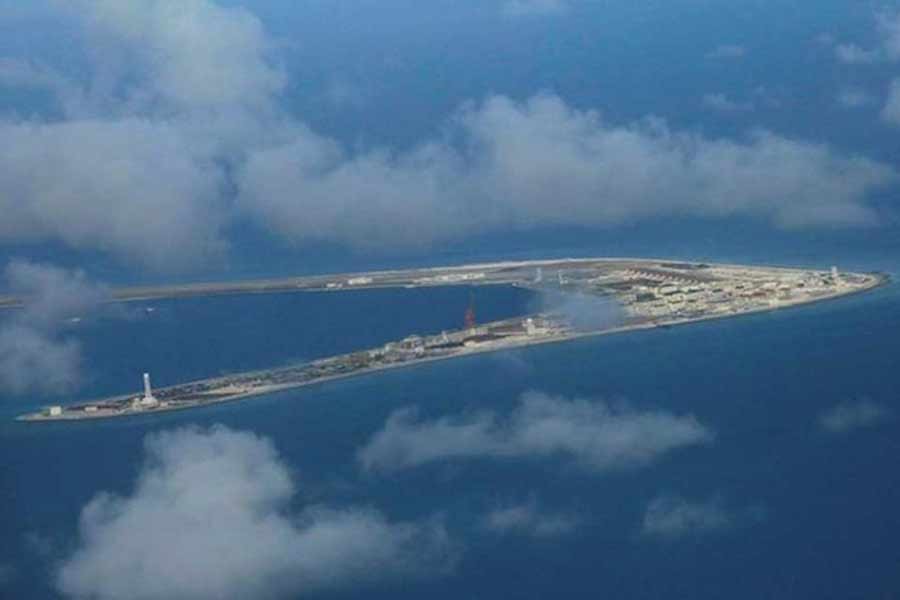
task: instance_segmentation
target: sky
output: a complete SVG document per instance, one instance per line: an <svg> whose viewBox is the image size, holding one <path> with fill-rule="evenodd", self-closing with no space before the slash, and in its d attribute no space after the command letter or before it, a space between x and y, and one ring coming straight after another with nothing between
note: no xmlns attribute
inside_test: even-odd
<svg viewBox="0 0 900 600"><path fill-rule="evenodd" d="M618 1L539 0L429 3L324 0L215 3L210 0L134 2L93 1L20 3L0 2L0 191L0 251L4 256L53 258L92 271L105 264L120 267L132 281L196 277L224 271L264 248L267 255L289 256L298 271L314 269L323 248L360 259L400 256L415 260L486 239L579 228L605 235L621 228L679 219L702 221L711 230L737 219L787 236L886 230L897 228L895 142L900 112L900 6L855 2L699 1L629 3Z"/></svg>

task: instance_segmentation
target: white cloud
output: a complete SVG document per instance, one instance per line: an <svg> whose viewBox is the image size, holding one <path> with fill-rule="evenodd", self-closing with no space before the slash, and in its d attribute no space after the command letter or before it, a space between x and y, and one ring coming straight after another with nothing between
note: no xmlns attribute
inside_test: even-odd
<svg viewBox="0 0 900 600"><path fill-rule="evenodd" d="M627 407L610 405L602 401L570 400L530 391L523 395L517 408L503 419L491 412L421 421L412 409L394 412L385 424L358 453L359 464L369 471L393 471L451 459L564 457L596 472L643 466L677 449L711 442L714 434L691 416L678 416L662 411L640 411Z"/></svg>
<svg viewBox="0 0 900 600"><path fill-rule="evenodd" d="M880 37L878 47L871 49L865 49L855 44L840 44L835 47L836 56L839 61L849 64L863 64L884 61L897 62L900 58L900 11L894 10L880 10L875 16L877 30ZM900 125L900 78L895 78L890 84L885 102L880 113L881 118L888 123L895 126ZM849 93L845 91L839 97L839 102L843 107L854 108L866 105L875 101L863 93Z"/></svg>
<svg viewBox="0 0 900 600"><path fill-rule="evenodd" d="M762 518L763 510L756 508L735 510L726 508L720 498L716 497L708 501L700 502L692 502L678 496L668 495L661 495L649 503L644 514L640 532L644 537L670 540L690 536L722 532L751 521L757 521Z"/></svg>
<svg viewBox="0 0 900 600"><path fill-rule="evenodd" d="M21 395L30 392L45 394L59 394L77 389L81 382L82 357L80 344L75 339L62 339L55 334L18 324L0 326L0 385L4 390L4 394Z"/></svg>
<svg viewBox="0 0 900 600"><path fill-rule="evenodd" d="M50 326L65 318L79 315L108 299L110 293L107 287L90 281L84 272L79 270L69 271L52 265L20 260L13 260L7 266L5 274L7 286L25 304L19 318L31 323Z"/></svg>
<svg viewBox="0 0 900 600"><path fill-rule="evenodd" d="M838 59L846 63L868 63L884 60L895 62L900 60L900 11L894 10L882 10L875 15L880 42L877 49L866 50L854 44L846 44L840 45L835 48ZM881 119L893 126L900 126L900 78L895 78L890 83L886 99L880 112ZM842 106L854 108L874 102L865 95L850 95L844 94L838 99Z"/></svg>
<svg viewBox="0 0 900 600"><path fill-rule="evenodd" d="M893 61L900 59L900 11L881 10L874 15L879 39L877 46L872 48L866 48L854 43L845 43L835 44L833 38L829 44L834 44L835 59L845 64L872 64L886 60Z"/></svg>
<svg viewBox="0 0 900 600"><path fill-rule="evenodd" d="M59 9L83 25L92 69L85 80L68 79L41 65L11 61L0 64L0 79L7 84L45 87L58 94L65 119L49 121L0 121L0 134L5 142L0 150L0 242L59 240L74 248L99 250L159 269L189 267L219 254L224 247L222 229L229 216L222 193L226 184L224 166L237 150L263 133L262 121L273 116L275 94L282 88L282 75L266 58L268 41L258 20L242 9L224 8L205 0L155 0L151 2L122 2L110 0L79 0Z"/></svg>
<svg viewBox="0 0 900 600"><path fill-rule="evenodd" d="M251 154L238 173L239 205L244 213L287 239L299 241L320 240L336 241L358 247L386 247L427 243L477 227L474 215L465 215L465 206L454 206L460 199L447 193L459 184L454 179L459 174L454 153L441 145L426 145L406 155L396 156L384 150L354 156L346 154L336 143L306 130L302 132L288 145L262 149Z"/></svg>
<svg viewBox="0 0 900 600"><path fill-rule="evenodd" d="M883 58L879 50L866 50L854 44L840 44L835 47L835 55L839 62L846 64L871 64L879 61Z"/></svg>
<svg viewBox="0 0 900 600"><path fill-rule="evenodd" d="M0 150L0 208L6 217L0 223L0 239L22 242L55 237L74 247L105 250L151 266L161 267L198 260L221 249L218 233L220 218L216 216L215 205L223 174L208 156L197 155L197 150L177 126L134 118L110 121L86 120L58 123L0 123L0 135L5 141Z"/></svg>
<svg viewBox="0 0 900 600"><path fill-rule="evenodd" d="M849 432L857 429L871 427L881 424L891 417L890 411L885 407L870 400L861 400L841 403L820 414L818 421L820 427L826 432L840 434Z"/></svg>
<svg viewBox="0 0 900 600"><path fill-rule="evenodd" d="M452 129L457 146L438 139L400 156L384 150L350 156L332 142L304 130L289 144L253 152L237 175L242 212L291 240L323 239L360 247L425 244L487 230L559 225L607 226L659 215L726 216L756 216L786 227L872 224L879 216L866 202L870 191L894 181L897 174L891 167L859 157L842 156L824 145L798 142L762 130L739 142L671 131L661 120L649 119L624 126L607 125L596 112L572 109L556 96L541 95L520 103L504 97L492 97L479 105L469 104L455 117Z"/></svg>
<svg viewBox="0 0 900 600"><path fill-rule="evenodd" d="M625 318L622 306L617 301L606 298L601 298L595 295L577 292L567 293L559 293L548 290L543 290L538 297L534 312L548 312L560 315L577 329L586 330L595 330L614 326L623 322Z"/></svg>
<svg viewBox="0 0 900 600"><path fill-rule="evenodd" d="M244 110L257 112L271 109L273 98L285 85L284 75L269 58L271 44L259 19L243 8L221 6L208 0L154 0L146 2L123 2L119 0L75 0L70 7L83 13L98 73L91 83L90 96L103 109L106 101L113 101L116 107L122 101L131 110L157 112L207 110L227 111Z"/></svg>
<svg viewBox="0 0 900 600"><path fill-rule="evenodd" d="M0 120L0 134L6 142L0 150L0 243L60 241L73 248L94 250L158 269L187 268L224 255L231 224L252 221L290 242L328 241L356 248L392 249L430 244L491 231L523 230L546 226L607 226L659 216L754 217L787 227L861 225L879 220L868 201L871 190L895 181L892 167L835 151L828 146L792 140L767 132L755 132L741 140L717 139L672 130L659 118L621 124L606 123L595 111L573 109L558 97L545 93L523 101L497 96L463 106L446 126L447 136L424 141L408 152L377 149L349 151L331 139L316 134L284 109L285 74L274 57L274 46L258 19L244 9L217 5L209 0L155 0L141 3L112 0L79 0L60 9L82 26L90 64L84 77L69 76L35 61L0 61L0 80L8 85L45 87L59 98L63 117L52 120ZM746 52L741 46L725 45L709 53L712 58L737 58ZM545 1L519 5L552 12L565 4ZM741 104L723 97L717 106L735 108Z"/></svg>
<svg viewBox="0 0 900 600"><path fill-rule="evenodd" d="M289 470L268 439L218 426L208 429L181 429L150 436L146 443L147 459L131 495L98 494L82 511L79 548L62 563L57 575L57 588L66 596L99 600L273 598L292 597L309 592L362 585L393 578L406 579L443 573L453 564L454 551L440 523L393 523L373 509L309 507L293 512L296 490Z"/></svg>
<svg viewBox="0 0 900 600"><path fill-rule="evenodd" d="M516 534L539 538L548 538L557 537L573 533L580 523L580 519L576 515L557 512L549 512L539 507L537 501L531 497L527 502L523 503L500 506L490 511L483 520L483 527L489 531L499 534Z"/></svg>
<svg viewBox="0 0 900 600"><path fill-rule="evenodd" d="M702 104L707 108L721 112L744 112L753 110L755 106L750 102L741 102L733 100L723 93L705 94L702 99Z"/></svg>
<svg viewBox="0 0 900 600"><path fill-rule="evenodd" d="M89 282L83 272L71 272L48 265L14 261L8 265L5 274L9 290L24 300L24 308L8 312L5 319L0 322L0 386L8 393L19 395L28 392L52 394L70 391L79 386L82 359L80 346L76 340L62 336L60 330L63 319L81 315L92 310L109 296L104 287Z"/></svg>
<svg viewBox="0 0 900 600"><path fill-rule="evenodd" d="M835 53L838 60L848 64L865 64L883 61L900 62L900 10L880 10L875 16L877 29L880 39L877 48L866 49L854 44L842 44L835 46ZM893 126L900 126L900 78L896 78L891 81L885 101L880 112L881 119ZM843 107L854 108L864 106L875 101L864 93L849 93L845 91L837 99Z"/></svg>
<svg viewBox="0 0 900 600"><path fill-rule="evenodd" d="M745 99L735 98L725 93L707 93L701 99L701 103L705 108L722 113L738 113L755 111L757 108L774 109L782 108L786 100L784 92L773 91L765 86L756 86Z"/></svg>
<svg viewBox="0 0 900 600"><path fill-rule="evenodd" d="M746 48L740 45L732 44L723 44L706 53L706 59L719 60L733 60L745 58L747 52Z"/></svg>
<svg viewBox="0 0 900 600"><path fill-rule="evenodd" d="M565 0L507 0L503 6L503 13L508 16L515 17L562 14L568 10L568 2Z"/></svg>

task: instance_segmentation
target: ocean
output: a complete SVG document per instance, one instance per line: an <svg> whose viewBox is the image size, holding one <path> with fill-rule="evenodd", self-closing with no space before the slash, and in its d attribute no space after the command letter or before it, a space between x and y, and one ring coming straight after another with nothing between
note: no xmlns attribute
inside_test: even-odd
<svg viewBox="0 0 900 600"><path fill-rule="evenodd" d="M12 598L56 598L52 583L55 566L77 545L79 511L100 491L130 495L142 464L145 435L173 428L219 424L269 437L299 483L295 505L370 506L399 522L441 517L459 552L453 572L422 578L400 578L367 586L311 594L323 598L545 598L549 597L810 599L891 598L900 593L900 475L895 462L900 450L900 287L896 283L871 293L777 312L650 331L641 331L439 362L322 384L237 403L166 415L72 424L25 425L10 420L13 415L46 402L40 398L7 398L0 407L0 564L10 565L0 596ZM526 290L499 287L380 290L333 294L288 294L171 300L129 305L125 313L72 324L84 347L88 377L77 398L137 390L143 369L152 372L157 385L318 357L377 344L415 332L434 332L458 326L471 293L483 321L526 313L536 301ZM421 420L489 411L504 415L533 390L553 396L599 400L643 410L692 415L715 434L712 442L679 450L639 467L595 473L554 457L511 459L451 459L382 475L362 474L356 455L396 409L416 407ZM648 505L658 497L675 497L719 507L731 514L726 525L683 535L659 538L640 534ZM482 527L483 515L494 507L524 501L577 517L577 527L559 536L499 535ZM822 427L822 415L838 404L862 402L880 407L883 417L837 434Z"/></svg>

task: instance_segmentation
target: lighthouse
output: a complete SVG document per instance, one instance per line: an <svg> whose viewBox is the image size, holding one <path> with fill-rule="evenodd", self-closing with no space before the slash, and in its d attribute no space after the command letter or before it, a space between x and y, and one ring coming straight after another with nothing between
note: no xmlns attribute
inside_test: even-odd
<svg viewBox="0 0 900 600"><path fill-rule="evenodd" d="M156 407L159 403L157 399L153 396L149 373L143 373L143 380L144 394L140 401L140 405L143 407Z"/></svg>

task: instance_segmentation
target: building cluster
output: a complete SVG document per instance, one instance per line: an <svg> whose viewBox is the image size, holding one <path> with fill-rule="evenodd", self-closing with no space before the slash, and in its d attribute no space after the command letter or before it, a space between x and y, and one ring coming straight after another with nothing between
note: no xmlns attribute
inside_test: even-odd
<svg viewBox="0 0 900 600"><path fill-rule="evenodd" d="M384 276L377 278L370 276L356 276L341 280L327 282L324 286L326 290L338 290L350 288L370 287L376 285L395 285L414 286L418 285L427 286L460 284L485 280L488 275L484 272L456 272L412 278L396 277L392 278Z"/></svg>
<svg viewBox="0 0 900 600"><path fill-rule="evenodd" d="M214 401L217 396L231 396L267 387L292 386L413 361L448 356L461 351L476 349L492 344L500 344L526 340L538 336L547 336L565 332L564 325L555 322L547 317L537 316L494 322L475 327L432 335L411 335L401 340L388 343L380 347L313 361L305 364L249 374L228 376L215 380L178 386L171 402L195 402Z"/></svg>
<svg viewBox="0 0 900 600"><path fill-rule="evenodd" d="M433 276L418 278L414 280L413 284L424 285L447 284L463 283L466 282L484 280L487 274L483 272L461 272L459 273L449 273Z"/></svg>
<svg viewBox="0 0 900 600"><path fill-rule="evenodd" d="M368 286L374 284L374 278L367 276L360 276L356 277L352 277L342 281L336 281L328 282L325 287L331 290L344 288L345 286L350 287Z"/></svg>
<svg viewBox="0 0 900 600"><path fill-rule="evenodd" d="M532 317L511 319L467 328L450 332L444 331L437 335L427 336L412 335L398 342L392 342L367 352L371 360L387 364L396 363L418 358L443 356L465 349L477 349L486 345L507 343L542 336L549 336L564 333L567 329L564 323L555 321L547 316L540 315Z"/></svg>
<svg viewBox="0 0 900 600"><path fill-rule="evenodd" d="M843 276L835 269L825 272L785 270L780 271L717 267L701 273L694 272L687 274L631 269L616 273L618 281L610 286L615 288L615 294L631 317L664 318L689 318L705 315L727 314L778 307L836 294L864 281L854 281L854 276Z"/></svg>

